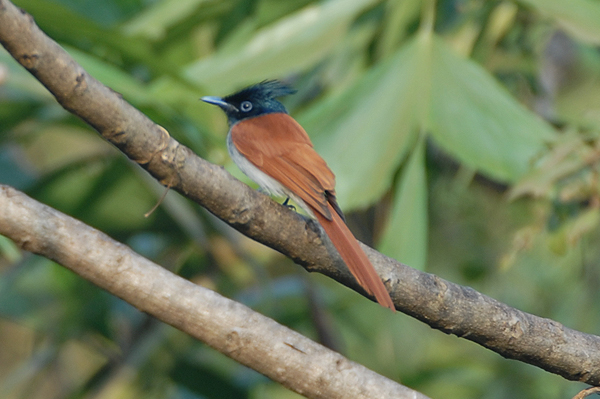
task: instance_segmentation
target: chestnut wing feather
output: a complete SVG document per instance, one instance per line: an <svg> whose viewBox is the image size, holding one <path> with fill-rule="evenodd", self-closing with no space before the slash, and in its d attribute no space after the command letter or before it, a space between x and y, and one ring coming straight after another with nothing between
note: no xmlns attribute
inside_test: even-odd
<svg viewBox="0 0 600 399"><path fill-rule="evenodd" d="M335 196L335 176L315 150L308 136L302 127L291 117L284 113L271 113L241 121L232 127L231 136L232 142L240 153L262 171L276 180L314 209L331 221L331 215L327 197L325 191Z"/></svg>
<svg viewBox="0 0 600 399"><path fill-rule="evenodd" d="M231 132L231 139L237 150L259 169L276 180L301 199L312 209L315 215L348 267L359 283L367 292L375 295L376 299L381 305L394 310L394 305L386 288L364 252L344 222L342 213L335 200L335 177L324 161L315 151L306 132L293 118L283 113L272 113L241 121L233 126Z"/></svg>

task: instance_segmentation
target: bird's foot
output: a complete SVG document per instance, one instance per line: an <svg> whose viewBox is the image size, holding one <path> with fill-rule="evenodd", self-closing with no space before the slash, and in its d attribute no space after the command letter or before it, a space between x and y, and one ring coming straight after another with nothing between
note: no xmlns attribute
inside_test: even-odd
<svg viewBox="0 0 600 399"><path fill-rule="evenodd" d="M285 201L281 204L291 210L296 211L296 207L293 205L289 204L289 202L290 198L288 196Z"/></svg>

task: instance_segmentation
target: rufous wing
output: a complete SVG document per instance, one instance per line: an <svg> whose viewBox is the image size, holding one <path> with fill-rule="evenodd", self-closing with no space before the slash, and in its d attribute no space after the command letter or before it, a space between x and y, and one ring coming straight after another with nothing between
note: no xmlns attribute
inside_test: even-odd
<svg viewBox="0 0 600 399"><path fill-rule="evenodd" d="M285 113L271 113L241 121L233 126L231 130L231 139L237 150L259 169L279 182L300 198L308 205L330 218L329 210L324 194L325 190L334 192L335 186L335 177L324 161L314 149L306 132L295 120Z"/></svg>
<svg viewBox="0 0 600 399"><path fill-rule="evenodd" d="M285 113L271 113L243 120L234 125L231 130L231 139L237 150L259 169L279 182L304 202L312 211L359 284L383 306L396 310L386 288L364 252L344 222L342 214L335 200L335 176L324 161L314 149L306 132L295 120Z"/></svg>

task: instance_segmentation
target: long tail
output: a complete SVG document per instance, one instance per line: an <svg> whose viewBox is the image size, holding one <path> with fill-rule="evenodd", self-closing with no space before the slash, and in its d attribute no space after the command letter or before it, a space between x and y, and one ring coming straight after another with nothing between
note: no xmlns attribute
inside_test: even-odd
<svg viewBox="0 0 600 399"><path fill-rule="evenodd" d="M351 272L361 286L370 294L374 295L378 303L384 307L389 308L395 311L395 307L387 290L379 276L364 252L360 247L357 241L344 222L329 203L332 217L332 221L326 218L319 212L315 210L314 214Z"/></svg>

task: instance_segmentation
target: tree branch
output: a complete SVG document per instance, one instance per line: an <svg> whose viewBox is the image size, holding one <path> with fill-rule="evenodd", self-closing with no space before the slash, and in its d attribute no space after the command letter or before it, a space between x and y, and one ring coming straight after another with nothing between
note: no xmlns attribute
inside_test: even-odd
<svg viewBox="0 0 600 399"><path fill-rule="evenodd" d="M54 209L39 203L11 187L0 185L0 233L12 239L23 249L44 256L57 262L136 307L204 342L240 363L252 368L298 393L311 398L374 398L425 398L427 397L376 373L240 304L182 278L153 263L102 233Z"/></svg>
<svg viewBox="0 0 600 399"><path fill-rule="evenodd" d="M221 168L205 161L171 138L165 130L155 124L115 93L90 76L57 44L41 32L29 15L15 7L7 0L0 0L0 43L53 94L61 105L91 125L103 136L160 181L198 203L242 233L288 256L309 271L318 271L356 290L362 292L316 224L288 210L239 182ZM432 275L415 270L364 246L370 259L387 284L397 309L420 320L441 331L474 341L506 357L529 363L565 378L600 385L600 337L575 331L556 322L519 311L466 287L459 286Z"/></svg>

